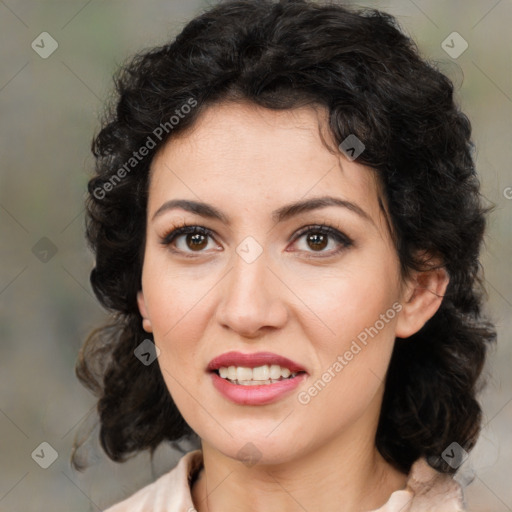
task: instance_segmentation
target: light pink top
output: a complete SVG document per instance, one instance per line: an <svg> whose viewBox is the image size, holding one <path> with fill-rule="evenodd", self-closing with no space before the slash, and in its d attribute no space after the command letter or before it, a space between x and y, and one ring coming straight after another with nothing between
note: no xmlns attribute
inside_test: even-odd
<svg viewBox="0 0 512 512"><path fill-rule="evenodd" d="M462 489L459 483L454 480L450 475L442 474L431 468L425 460L421 458L414 463L409 474L405 489L394 491L384 506L369 512L461 512L465 511ZM195 450L186 454L181 458L176 467L152 483L143 488L125 500L109 508L104 512L194 512L190 483L194 475L202 465L202 450Z"/></svg>

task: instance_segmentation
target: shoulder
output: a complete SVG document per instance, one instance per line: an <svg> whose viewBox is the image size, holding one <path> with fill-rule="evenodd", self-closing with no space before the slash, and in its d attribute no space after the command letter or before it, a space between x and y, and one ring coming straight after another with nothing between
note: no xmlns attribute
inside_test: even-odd
<svg viewBox="0 0 512 512"><path fill-rule="evenodd" d="M105 512L143 512L150 510L153 512L180 512L183 510L193 510L193 505L191 500L190 487L189 482L191 477L202 464L202 454L201 450L195 450L184 455L173 469L160 477L154 482L141 489L127 499L122 501L105 510Z"/></svg>
<svg viewBox="0 0 512 512"><path fill-rule="evenodd" d="M407 487L411 489L413 493L413 497L411 507L411 512L435 511L450 512L461 512L465 510L462 488L458 482L450 475L441 473L432 468L424 458L419 458L413 465L407 483Z"/></svg>
<svg viewBox="0 0 512 512"><path fill-rule="evenodd" d="M432 468L424 458L420 458L412 465L405 489L395 491L385 505L373 512L462 512L466 510L461 485L450 475L441 473Z"/></svg>

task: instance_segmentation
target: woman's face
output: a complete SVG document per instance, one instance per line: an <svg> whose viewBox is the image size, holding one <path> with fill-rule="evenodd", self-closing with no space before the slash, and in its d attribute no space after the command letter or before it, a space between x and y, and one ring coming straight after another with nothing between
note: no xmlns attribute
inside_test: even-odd
<svg viewBox="0 0 512 512"><path fill-rule="evenodd" d="M326 111L309 108L277 112L246 104L226 103L208 107L193 129L171 140L153 160L149 189L147 234L139 308L160 352L158 362L170 394L189 426L210 446L231 458L256 457L267 463L287 462L318 448L373 436L377 424L386 372L399 324L404 287L400 278L399 261L378 198L378 187L373 170L326 149L318 126L326 126ZM294 378L256 386L232 383L224 378L247 380L282 379L290 371L302 369ZM213 360L230 351L249 356L264 352L261 358ZM201 229L172 237L171 232L185 223ZM187 201L180 208L170 201ZM212 362L222 377L208 367ZM330 197L322 203L310 201Z"/></svg>

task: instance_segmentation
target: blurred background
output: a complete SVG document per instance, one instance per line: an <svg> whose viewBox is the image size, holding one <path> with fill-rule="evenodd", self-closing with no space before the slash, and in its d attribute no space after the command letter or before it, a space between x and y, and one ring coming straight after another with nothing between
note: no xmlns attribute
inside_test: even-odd
<svg viewBox="0 0 512 512"><path fill-rule="evenodd" d="M0 511L99 511L129 495L175 465L180 454L166 446L158 450L153 464L144 453L121 465L108 460L98 447L93 398L78 382L73 372L78 351L87 334L107 317L94 298L88 279L94 261L84 241L84 195L93 164L89 143L99 126L99 117L112 88L112 73L133 53L164 42L178 33L186 22L212 2L193 0L66 0L0 0L0 255ZM345 4L379 8L396 16L405 32L416 40L423 55L438 65L455 83L458 101L472 122L483 195L496 208L490 222L483 259L489 299L488 308L499 329L499 342L485 369L488 384L480 399L485 413L484 428L477 446L456 475L463 486L470 511L512 511L512 487L510 483L512 404L512 272L511 268L512 214L512 59L512 0L381 0ZM90 468L81 474L71 468L69 460L74 436L88 427L93 429L90 445Z"/></svg>

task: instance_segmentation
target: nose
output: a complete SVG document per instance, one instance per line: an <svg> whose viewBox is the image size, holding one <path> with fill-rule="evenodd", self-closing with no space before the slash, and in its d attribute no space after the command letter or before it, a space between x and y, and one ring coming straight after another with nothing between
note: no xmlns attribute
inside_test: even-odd
<svg viewBox="0 0 512 512"><path fill-rule="evenodd" d="M237 254L234 255L234 266L223 281L223 285L219 291L222 295L217 310L216 319L223 328L230 329L242 337L252 339L260 337L269 331L281 328L285 325L288 318L288 311L282 294L285 293L285 288L268 264L266 254L264 251L256 260L249 263Z"/></svg>

